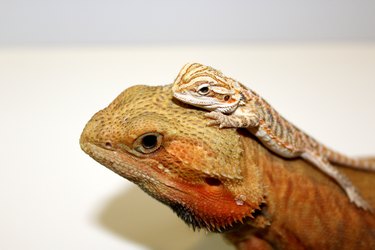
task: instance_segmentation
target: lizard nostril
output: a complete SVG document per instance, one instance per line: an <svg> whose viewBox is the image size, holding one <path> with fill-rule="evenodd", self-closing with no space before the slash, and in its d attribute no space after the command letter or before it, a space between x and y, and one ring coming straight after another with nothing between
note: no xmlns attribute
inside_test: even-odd
<svg viewBox="0 0 375 250"><path fill-rule="evenodd" d="M208 185L213 186L219 186L221 185L221 181L218 179L210 177L206 177L208 178L205 178L205 181Z"/></svg>
<svg viewBox="0 0 375 250"><path fill-rule="evenodd" d="M110 142L106 142L105 145L106 148L112 148L112 144Z"/></svg>

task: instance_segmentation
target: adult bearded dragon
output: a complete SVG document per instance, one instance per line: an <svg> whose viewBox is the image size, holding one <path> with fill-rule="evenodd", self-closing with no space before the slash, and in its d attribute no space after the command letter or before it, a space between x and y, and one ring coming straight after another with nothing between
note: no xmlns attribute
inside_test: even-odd
<svg viewBox="0 0 375 250"><path fill-rule="evenodd" d="M221 130L216 127L207 127L203 116L206 112L184 104L172 98L171 86L156 87L134 86L121 93L108 107L95 114L87 124L80 138L80 144L83 150L97 161L122 176L135 183L153 197L167 205L191 227L221 233L239 249L375 249L375 215L352 205L338 186L323 174L302 160L297 159L292 161L278 157L268 151L244 130L229 129ZM371 205L375 205L375 195L374 191L375 174L348 169L342 169L353 180Z"/></svg>
<svg viewBox="0 0 375 250"><path fill-rule="evenodd" d="M246 128L254 135L269 149L278 155L287 158L292 158L301 157L309 162L336 181L345 191L351 202L366 210L372 210L371 206L359 195L356 189L348 178L330 164L333 163L359 169L375 171L375 163L370 161L350 158L328 148L303 132L284 118L260 96L252 90L245 87L244 85L233 79L224 75L219 71L211 67L196 63L185 65L179 73L174 83L173 88L174 97L181 101L210 111L205 116L213 120L207 124L212 125L219 125L220 128Z"/></svg>

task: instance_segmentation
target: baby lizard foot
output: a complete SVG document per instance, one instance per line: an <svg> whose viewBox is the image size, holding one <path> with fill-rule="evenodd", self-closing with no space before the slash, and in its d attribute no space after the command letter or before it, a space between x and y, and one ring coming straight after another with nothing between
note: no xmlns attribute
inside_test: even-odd
<svg viewBox="0 0 375 250"><path fill-rule="evenodd" d="M227 115L225 115L219 112L213 111L212 112L205 114L205 117L212 119L214 119L206 124L209 126L218 125L219 125L219 128L224 128L239 127L239 123L235 120L231 119L231 117Z"/></svg>
<svg viewBox="0 0 375 250"><path fill-rule="evenodd" d="M209 126L215 125L219 125L220 128L242 128L255 127L259 125L259 121L258 117L254 114L250 113L246 115L236 115L234 114L226 115L222 113L216 111L212 111L212 112L205 114L205 116L213 120L208 123Z"/></svg>

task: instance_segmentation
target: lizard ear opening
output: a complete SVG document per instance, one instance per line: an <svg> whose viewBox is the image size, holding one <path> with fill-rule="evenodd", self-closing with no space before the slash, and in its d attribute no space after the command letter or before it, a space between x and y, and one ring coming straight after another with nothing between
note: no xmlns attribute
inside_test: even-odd
<svg viewBox="0 0 375 250"><path fill-rule="evenodd" d="M221 181L219 179L211 177L207 177L206 176L205 181L209 186L219 186L221 185Z"/></svg>

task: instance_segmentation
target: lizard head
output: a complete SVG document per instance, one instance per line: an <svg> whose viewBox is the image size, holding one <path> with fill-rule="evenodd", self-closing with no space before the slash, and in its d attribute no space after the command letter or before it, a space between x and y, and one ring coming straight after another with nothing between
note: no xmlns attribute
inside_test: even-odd
<svg viewBox="0 0 375 250"><path fill-rule="evenodd" d="M240 90L241 89L240 84L233 79L225 76L219 71L208 66L197 63L190 63L192 64L187 64L182 68L174 82L172 90L174 94L174 97L183 102L211 111L217 111L228 114L234 112L238 106L243 104L243 96Z"/></svg>
<svg viewBox="0 0 375 250"><path fill-rule="evenodd" d="M250 219L258 209L263 200L263 190L260 183L260 175L255 164L247 164L240 137L235 130L222 130L205 126L204 111L185 108L172 101L171 86L159 87L134 86L121 94L106 108L95 114L87 124L81 136L80 141L81 148L95 160L127 179L133 182L153 197L167 205L181 218L188 224L194 228L204 228L210 231L221 231L229 229Z"/></svg>

